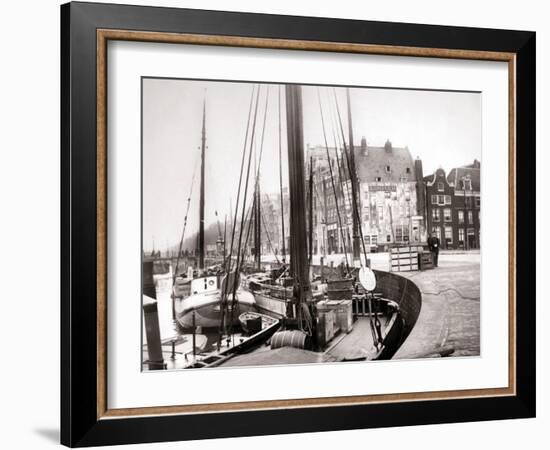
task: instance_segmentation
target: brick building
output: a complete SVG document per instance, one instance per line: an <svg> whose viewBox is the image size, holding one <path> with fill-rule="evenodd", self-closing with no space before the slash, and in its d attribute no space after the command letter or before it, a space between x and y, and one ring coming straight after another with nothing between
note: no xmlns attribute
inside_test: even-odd
<svg viewBox="0 0 550 450"><path fill-rule="evenodd" d="M426 189L426 213L428 230L440 239L442 249L478 249L480 245L480 162L475 160L473 164L451 169L447 177L444 170L440 168L435 173L424 178Z"/></svg>
<svg viewBox="0 0 550 450"><path fill-rule="evenodd" d="M480 249L481 198L480 187L480 163L477 159L472 164L452 169L449 173L448 178L449 183L453 185L454 200L453 207L453 215L456 222L455 248L467 249Z"/></svg>
<svg viewBox="0 0 550 450"><path fill-rule="evenodd" d="M448 181L445 171L440 167L435 173L424 178L426 192L427 208L426 212L427 226L428 231L433 235L438 237L441 243L441 249L454 248L457 242L455 235L457 226L455 215L453 213L453 207L454 187Z"/></svg>

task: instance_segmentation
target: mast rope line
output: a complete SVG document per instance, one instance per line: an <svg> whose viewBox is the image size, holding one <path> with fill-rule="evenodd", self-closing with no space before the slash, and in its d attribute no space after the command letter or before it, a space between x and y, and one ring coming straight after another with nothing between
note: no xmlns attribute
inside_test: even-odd
<svg viewBox="0 0 550 450"><path fill-rule="evenodd" d="M243 203L243 207L241 217L241 224L243 223L245 216L246 209L245 207L247 199L250 176L250 172L256 128L257 117L259 102L259 95L261 90L261 86L258 86L256 101L249 151L246 178L244 186ZM237 258L235 266L235 274L232 289L232 301L231 316L233 320L234 306L236 302L236 292L238 284L237 279L238 272L242 263L241 261L242 251L241 245L242 243L243 226L241 225L239 232L239 238L237 246ZM266 105L266 111L267 109L267 103Z"/></svg>
<svg viewBox="0 0 550 450"><path fill-rule="evenodd" d="M341 235L345 258L347 272L349 273L350 269L347 252L347 249L343 232L342 223L339 206L337 193L334 178L331 159L326 135L323 112L319 88L317 88L318 99L320 111L323 133L328 164L329 168L331 183L333 191L339 226Z"/></svg>
<svg viewBox="0 0 550 450"><path fill-rule="evenodd" d="M192 176L190 188L189 195L187 199L187 203L186 210L184 218L184 223L180 240L177 258L176 261L176 265L173 276L172 283L172 297L175 297L174 290L175 282L177 275L180 260L181 256L183 243L185 235L190 207L190 206L195 179L199 158L197 155L195 162Z"/></svg>
<svg viewBox="0 0 550 450"><path fill-rule="evenodd" d="M279 148L279 172L280 196L281 218L282 244L282 257L283 263L286 263L286 250L284 222L284 209L283 186L283 181L282 158L282 146L281 129L282 125L281 110L281 85L279 85L278 90L278 126ZM286 299L286 293L285 295L285 301Z"/></svg>
<svg viewBox="0 0 550 450"><path fill-rule="evenodd" d="M333 89L335 102L337 111L341 134L344 149L344 153L346 157L347 166L350 173L350 179L352 179L352 175L351 171L350 162L345 139L344 135L342 122L339 107L335 89ZM363 252L365 260L365 264L367 264L367 255L365 243L357 204L357 195L355 199L352 206L353 211L358 221L359 227L358 226L359 235L362 244ZM353 180L351 183L353 188ZM362 267L362 263L360 259L360 263ZM352 148L351 151L355 151Z"/></svg>
<svg viewBox="0 0 550 450"><path fill-rule="evenodd" d="M369 321L374 344L378 350L381 343L381 331L379 326L380 322L373 318L372 298L370 295L367 300L369 309ZM353 182L349 157L346 144L340 112L335 89L333 90L335 103L337 112L344 152L353 190ZM359 234L361 239L365 261L367 265L367 258L366 247L364 242L364 238L361 225L359 228ZM354 213L360 225L361 224L356 202L354 200L352 207ZM354 149L350 150L354 152ZM357 201L357 195L355 199ZM362 267L361 260L360 263Z"/></svg>
<svg viewBox="0 0 550 450"><path fill-rule="evenodd" d="M237 199L232 226L231 235L231 242L227 262L226 273L227 281L224 285L223 293L221 293L220 305L221 307L221 315L218 342L218 348L220 347L221 343L222 334L224 330L225 326L224 322L225 318L225 311L227 303L228 288L229 282L229 276L231 272L233 255L234 241L236 231L238 211L244 166L249 133L250 129L250 122L254 103L255 85L253 85L250 98L248 115L247 120L247 124L243 146L238 187L237 192ZM256 98L259 98L259 85Z"/></svg>
<svg viewBox="0 0 550 450"><path fill-rule="evenodd" d="M249 106L248 116L247 121L247 125L243 147L240 170L239 180L237 192L237 198L233 220L231 238L230 253L229 263L226 272L231 273L232 258L234 245L234 241L237 223L238 210L239 206L241 189L242 185L242 181L245 159L249 133L250 129L250 123L252 112L253 106L255 85L253 85ZM258 88L258 91L256 99L259 95L259 86ZM225 296L227 293L225 291Z"/></svg>
<svg viewBox="0 0 550 450"><path fill-rule="evenodd" d="M273 252L277 262L277 264L281 264L280 263L278 256L275 254L271 239L270 238L269 230L268 229L265 221L265 217L262 210L260 210L260 215L262 222L264 226L264 231L265 229L267 240L268 238L268 243L270 248Z"/></svg>
<svg viewBox="0 0 550 450"><path fill-rule="evenodd" d="M246 236L244 246L241 246L241 236L239 237L239 241L236 268L236 272L238 272L242 269L243 259L245 258L240 258L240 254L244 252L249 238L252 216L251 211L254 210L254 207L258 207L257 203L257 197L256 193L259 181L260 169L263 153L263 146L265 133L267 113L269 101L269 85L266 91L266 101L263 121L262 130L262 134L260 140L260 152L258 160L255 164L257 163L254 184L255 188L255 192L252 203L250 213L250 219ZM249 165L247 169L247 178L245 186L245 191L243 199L243 209L245 206L247 198L248 184L252 152L252 146L251 144L249 158ZM237 282L235 279L233 288L232 305L231 315L233 321L234 309L235 311ZM256 111L254 120L254 124L252 142L254 136L255 130L257 110Z"/></svg>

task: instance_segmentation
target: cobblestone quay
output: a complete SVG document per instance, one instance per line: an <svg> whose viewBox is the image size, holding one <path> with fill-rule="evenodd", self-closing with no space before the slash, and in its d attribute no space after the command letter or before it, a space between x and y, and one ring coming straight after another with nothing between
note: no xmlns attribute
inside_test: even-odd
<svg viewBox="0 0 550 450"><path fill-rule="evenodd" d="M439 267L421 272L404 272L399 274L412 280L422 292L422 309L415 327L408 338L398 351L393 359L404 359L435 355L442 349L453 350L451 356L480 356L480 252L456 252L441 252L439 260Z"/></svg>

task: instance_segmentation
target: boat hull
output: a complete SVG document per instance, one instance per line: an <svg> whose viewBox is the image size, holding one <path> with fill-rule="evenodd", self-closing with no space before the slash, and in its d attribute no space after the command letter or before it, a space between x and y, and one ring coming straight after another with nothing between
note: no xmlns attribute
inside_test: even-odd
<svg viewBox="0 0 550 450"><path fill-rule="evenodd" d="M212 328L219 328L221 323L222 314L221 309L221 294L219 290L214 292L195 294L183 300L180 311L177 316L178 324L185 329L192 329L193 327ZM245 312L249 312L256 311L254 296L250 293L240 289L237 293L237 300L235 304L235 309L233 312L230 300L224 317L225 323L231 323L231 325L239 325L239 315Z"/></svg>
<svg viewBox="0 0 550 450"><path fill-rule="evenodd" d="M290 299L286 300L284 299L276 298L266 293L259 291L261 292L254 292L253 294L255 299L257 311L268 314L280 318L285 317L287 313L287 305Z"/></svg>

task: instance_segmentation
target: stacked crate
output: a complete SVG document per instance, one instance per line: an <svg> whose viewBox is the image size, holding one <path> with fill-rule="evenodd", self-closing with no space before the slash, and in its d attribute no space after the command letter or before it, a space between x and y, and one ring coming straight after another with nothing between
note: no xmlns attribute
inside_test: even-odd
<svg viewBox="0 0 550 450"><path fill-rule="evenodd" d="M391 247L390 256L391 272L398 272L415 271L419 269L418 262L418 253L425 251L422 245L404 245L400 246Z"/></svg>

